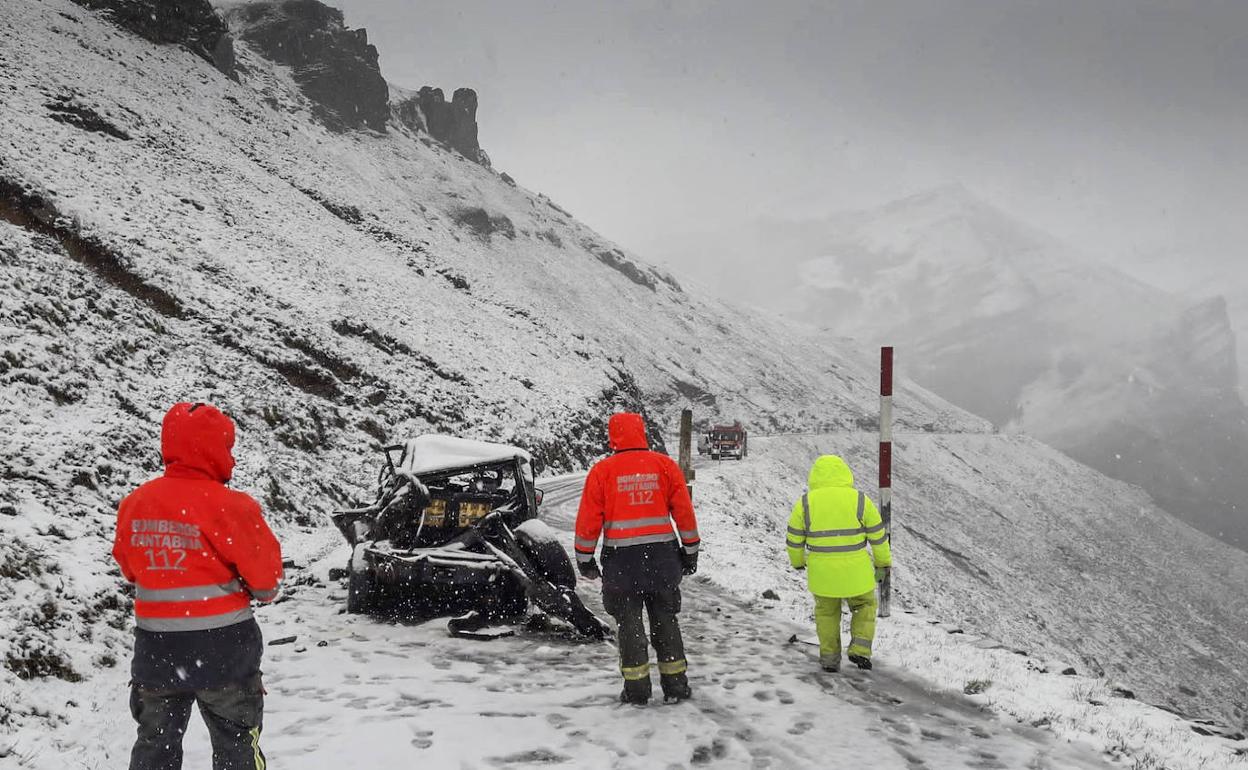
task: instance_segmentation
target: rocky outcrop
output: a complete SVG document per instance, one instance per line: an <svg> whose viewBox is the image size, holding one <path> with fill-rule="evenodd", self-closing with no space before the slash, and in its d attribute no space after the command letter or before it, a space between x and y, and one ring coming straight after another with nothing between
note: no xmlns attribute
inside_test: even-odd
<svg viewBox="0 0 1248 770"><path fill-rule="evenodd" d="M490 165L489 158L479 144L476 114L478 103L476 91L469 88L459 88L453 93L451 101L447 103L442 89L425 86L415 94L405 93L393 102L392 107L395 118L411 130L425 133L469 159L486 166Z"/></svg>
<svg viewBox="0 0 1248 770"><path fill-rule="evenodd" d="M207 0L73 0L78 5L104 13L119 26L154 43L181 45L211 63L226 75L233 75L235 63L233 41L225 23Z"/></svg>
<svg viewBox="0 0 1248 770"><path fill-rule="evenodd" d="M333 131L365 128L385 132L390 113L388 85L380 74L377 49L368 42L366 29L346 29L342 12L314 0L270 0L233 6L226 11L226 19L234 33L270 60L290 67L302 91L313 103L318 118Z"/></svg>

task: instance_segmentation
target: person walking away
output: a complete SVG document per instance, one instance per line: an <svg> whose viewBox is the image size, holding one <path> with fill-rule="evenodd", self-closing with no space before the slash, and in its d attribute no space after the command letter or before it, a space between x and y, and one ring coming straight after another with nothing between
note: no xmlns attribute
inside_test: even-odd
<svg viewBox="0 0 1248 770"><path fill-rule="evenodd" d="M816 628L820 644L820 663L825 671L839 672L841 657L841 607L844 600L852 614L848 659L862 669L870 670L878 603L874 588L891 567L889 535L874 503L863 493L855 489L853 473L841 457L825 454L816 459L809 474L808 490L794 506L788 522L786 543L788 555L793 568L806 570L809 589L814 596Z"/></svg>
<svg viewBox="0 0 1248 770"><path fill-rule="evenodd" d="M251 611L251 601L270 602L276 597L283 575L281 550L254 499L227 487L234 465L235 425L213 405L177 403L164 417L160 441L165 474L140 486L119 504L113 555L125 579L135 585L135 645L129 706L138 728L129 766L131 770L176 770L182 766L182 741L193 705L197 703L212 741L214 770L265 770L265 759L258 743L262 727L263 695L260 667L263 637Z"/></svg>
<svg viewBox="0 0 1248 770"><path fill-rule="evenodd" d="M650 642L655 649L664 700L674 702L692 697L687 677L687 662L677 615L681 609L680 580L696 572L700 541L694 511L684 476L677 463L665 454L650 451L643 417L634 413L616 413L608 422L609 444L613 454L593 465L586 479L576 522L574 544L579 572L588 579L602 579L604 608L617 621L621 673L624 680L621 702L643 705L653 694L643 611L649 618ZM594 557L600 534L603 540L601 571Z"/></svg>

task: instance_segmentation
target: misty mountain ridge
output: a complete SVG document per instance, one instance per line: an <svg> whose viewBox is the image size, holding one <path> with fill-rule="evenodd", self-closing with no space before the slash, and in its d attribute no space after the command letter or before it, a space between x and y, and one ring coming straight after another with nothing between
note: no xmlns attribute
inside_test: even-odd
<svg viewBox="0 0 1248 770"><path fill-rule="evenodd" d="M836 334L899 346L902 365L918 382L1006 430L1031 434L1114 477L1140 485L1169 510L1200 528L1241 546L1248 542L1248 483L1241 470L1248 462L1248 410L1241 399L1236 338L1223 297L1192 299L1158 289L1090 257L985 202L959 184L905 198L873 210L784 225L789 287L763 301L793 319Z"/></svg>
<svg viewBox="0 0 1248 770"><path fill-rule="evenodd" d="M1213 296L1224 296L1238 342L1238 353L1240 393L1248 400L1248 264L1206 255L1190 255L1165 252L1122 260L1121 269L1142 281L1163 290L1180 294L1195 301Z"/></svg>

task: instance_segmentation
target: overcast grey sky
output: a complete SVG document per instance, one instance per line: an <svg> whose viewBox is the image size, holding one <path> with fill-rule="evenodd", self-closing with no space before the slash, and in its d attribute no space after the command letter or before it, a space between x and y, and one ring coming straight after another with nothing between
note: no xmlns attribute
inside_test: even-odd
<svg viewBox="0 0 1248 770"><path fill-rule="evenodd" d="M330 0L345 9L348 25L367 27L388 79L405 86L475 87L480 96L481 141L497 165L529 187L546 193L605 235L655 261L678 266L692 254L733 250L734 233L756 216L810 216L871 205L950 181L960 181L991 202L1105 256L1207 255L1240 260L1248 239L1248 2L1131 2L1127 0L866 0L847 2L652 0L625 2L493 0Z"/></svg>

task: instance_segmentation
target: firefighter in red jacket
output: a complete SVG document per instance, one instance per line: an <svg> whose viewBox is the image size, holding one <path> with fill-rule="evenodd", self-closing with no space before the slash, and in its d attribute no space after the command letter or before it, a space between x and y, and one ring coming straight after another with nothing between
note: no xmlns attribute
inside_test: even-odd
<svg viewBox="0 0 1248 770"><path fill-rule="evenodd" d="M691 697L683 642L677 617L681 607L680 578L696 573L699 541L695 515L682 471L670 457L649 450L644 421L639 414L621 413L611 416L608 427L612 455L595 464L586 478L575 529L575 550L580 574L589 579L602 579L605 610L617 620L621 672L624 678L623 703L646 704L652 689L646 632L641 615L647 614L665 701L679 701ZM601 571L594 558L600 533L603 538Z"/></svg>
<svg viewBox="0 0 1248 770"><path fill-rule="evenodd" d="M234 423L218 409L204 404L178 403L164 416L161 438L165 475L145 483L120 503L113 553L125 579L134 584L136 625L130 706L139 731L130 759L130 770L168 770L182 767L182 738L196 702L211 734L215 770L264 769L265 761L259 746L263 707L263 689L260 677L262 637L251 610L252 601L270 602L276 597L283 574L280 546L264 520L259 505L250 496L227 487L233 468Z"/></svg>

